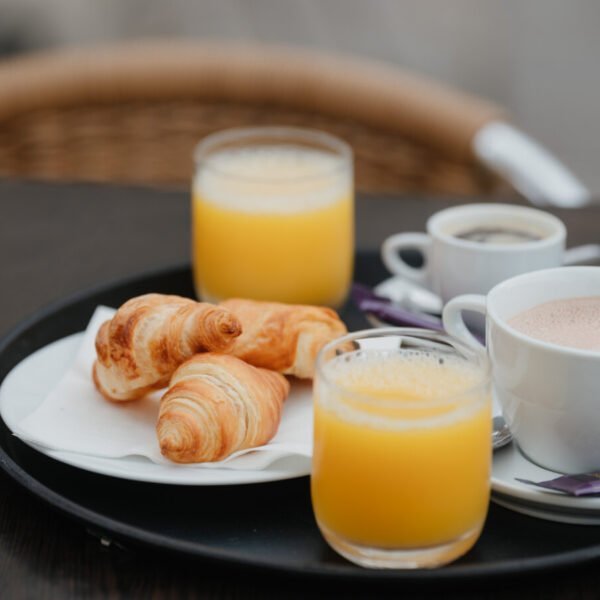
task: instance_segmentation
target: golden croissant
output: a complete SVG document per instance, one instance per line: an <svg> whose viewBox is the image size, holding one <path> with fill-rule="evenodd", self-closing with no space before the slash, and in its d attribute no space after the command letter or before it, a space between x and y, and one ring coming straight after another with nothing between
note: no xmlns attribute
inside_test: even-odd
<svg viewBox="0 0 600 600"><path fill-rule="evenodd" d="M255 366L261 367L302 378L313 378L316 358L320 349L328 342L345 334L347 329L334 310L322 307L265 302L240 299L230 299L219 304L230 311L241 321L243 332L226 351Z"/></svg>
<svg viewBox="0 0 600 600"><path fill-rule="evenodd" d="M149 294L131 299L121 306L112 319L102 324L96 338L97 359L93 368L93 379L98 390L108 399L121 401L137 399L154 389L167 385L172 374L179 365L198 352L211 351L226 351L241 331L240 321L224 308L173 295Z"/></svg>
<svg viewBox="0 0 600 600"><path fill-rule="evenodd" d="M212 353L203 353L195 356L180 366L172 376L170 387L161 399L157 429L157 435L162 454L174 462L184 463L217 461L225 458L235 451L265 444L275 435L280 422L283 403L289 391L289 384L283 376L275 372L254 367L232 356Z"/></svg>

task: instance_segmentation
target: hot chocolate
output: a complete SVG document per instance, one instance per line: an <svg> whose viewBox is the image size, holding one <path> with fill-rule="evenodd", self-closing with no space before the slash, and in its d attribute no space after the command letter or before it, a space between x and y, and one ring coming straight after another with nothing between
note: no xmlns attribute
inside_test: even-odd
<svg viewBox="0 0 600 600"><path fill-rule="evenodd" d="M570 298L557 300L540 304L518 314L507 322L516 330L532 338L562 346L571 347L586 350L595 350L600 351L600 296Z"/></svg>

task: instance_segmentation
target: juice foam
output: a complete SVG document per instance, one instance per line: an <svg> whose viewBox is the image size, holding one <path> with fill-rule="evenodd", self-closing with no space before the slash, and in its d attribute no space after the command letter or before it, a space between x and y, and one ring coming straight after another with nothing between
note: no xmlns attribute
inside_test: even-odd
<svg viewBox="0 0 600 600"><path fill-rule="evenodd" d="M335 385L335 389L323 383L328 388L322 403L323 408L336 412L339 418L388 429L397 428L432 427L441 418L463 418L464 414L477 409L469 402L474 394L481 394L481 384L484 378L481 368L457 356L435 352L399 351L359 351L340 355L325 365L325 376Z"/></svg>
<svg viewBox="0 0 600 600"><path fill-rule="evenodd" d="M348 192L349 174L346 166L339 157L321 150L282 145L271 145L248 148L224 150L210 156L195 181L195 193L202 196L204 200L226 209L254 213L290 213L307 211L322 208L337 201Z"/></svg>

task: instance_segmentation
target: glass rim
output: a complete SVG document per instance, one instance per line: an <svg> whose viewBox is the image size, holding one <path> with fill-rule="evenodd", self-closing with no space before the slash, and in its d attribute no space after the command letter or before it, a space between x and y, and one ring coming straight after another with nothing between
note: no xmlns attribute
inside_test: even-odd
<svg viewBox="0 0 600 600"><path fill-rule="evenodd" d="M344 391L344 395L355 401L373 405L385 406L396 405L408 408L426 408L455 403L462 397L467 397L491 383L491 364L484 352L479 352L463 342L445 333L433 330L421 328L395 327L386 327L384 328L372 328L349 333L328 343L319 351L316 361L316 373L318 377L329 385ZM437 397L431 400L412 402L373 398L371 395L354 391L334 380L324 372L325 354L340 344L344 344L350 341L372 337L382 337L396 335L418 338L425 338L443 342L457 350L461 356L470 362L474 362L468 357L473 357L481 367L481 376L476 383L449 396Z"/></svg>
<svg viewBox="0 0 600 600"><path fill-rule="evenodd" d="M196 174L200 167L208 169L221 176L240 181L280 184L281 182L308 181L316 180L325 178L352 167L353 153L351 146L340 138L332 134L315 129L291 126L259 126L257 127L238 127L221 130L205 136L194 148L193 155ZM211 150L222 143L250 140L261 136L266 139L271 138L274 143L279 139L294 138L299 142L318 144L332 150L337 159L331 168L319 171L312 174L279 179L269 177L242 175L232 170L220 168L210 161ZM291 139L287 141L291 144L295 140Z"/></svg>

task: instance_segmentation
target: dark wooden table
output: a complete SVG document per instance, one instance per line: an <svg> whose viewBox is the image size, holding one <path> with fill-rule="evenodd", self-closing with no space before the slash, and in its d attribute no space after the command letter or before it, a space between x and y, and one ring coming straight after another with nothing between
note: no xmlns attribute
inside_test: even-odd
<svg viewBox="0 0 600 600"><path fill-rule="evenodd" d="M73 185L0 181L0 336L37 309L72 292L114 279L189 260L189 201L187 192L88 185ZM422 597L421 591L396 587L389 590L327 585L318 581L289 581L184 559L164 553L105 547L80 524L54 512L42 501L30 495L0 471L0 598L144 598L173 597L244 598L367 597L384 595ZM389 234L405 230L422 230L429 214L462 201L454 199L364 197L357 200L357 246L362 249L375 248ZM508 580L501 588L448 590L447 598L531 598L590 599L600 597L595 565L519 582L518 586ZM576 211L552 211L565 221L569 231L569 245L600 242L600 207Z"/></svg>

